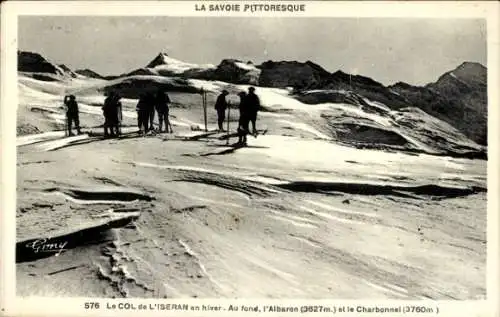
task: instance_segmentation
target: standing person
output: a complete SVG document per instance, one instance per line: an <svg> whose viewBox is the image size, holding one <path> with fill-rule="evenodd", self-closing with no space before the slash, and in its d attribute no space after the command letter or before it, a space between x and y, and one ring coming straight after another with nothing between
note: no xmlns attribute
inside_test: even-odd
<svg viewBox="0 0 500 317"><path fill-rule="evenodd" d="M112 135L113 133L113 128L115 131L115 135L118 136L121 134L120 128L122 117L122 105L120 101L121 97L117 94L115 94L113 102L114 108L112 124L111 128L112 130Z"/></svg>
<svg viewBox="0 0 500 317"><path fill-rule="evenodd" d="M148 106L147 95L143 93L143 94L140 95L138 103L136 107L138 122L139 133L147 133L148 129L149 115Z"/></svg>
<svg viewBox="0 0 500 317"><path fill-rule="evenodd" d="M165 132L169 133L169 118L168 120L169 112L169 108L168 104L171 102L169 97L167 93L160 89L159 89L157 93L155 107L156 105L156 110L158 114L159 126L159 132L163 132L162 131L163 122L165 125Z"/></svg>
<svg viewBox="0 0 500 317"><path fill-rule="evenodd" d="M119 129L121 109L120 97L116 93L110 92L108 96L105 100L104 104L102 108L105 119L104 126L104 136L116 136L120 133ZM110 133L108 133L108 128L109 130Z"/></svg>
<svg viewBox="0 0 500 317"><path fill-rule="evenodd" d="M154 93L148 93L147 102L148 111L149 123L149 130L153 131L154 129L155 108L156 103L156 99Z"/></svg>
<svg viewBox="0 0 500 317"><path fill-rule="evenodd" d="M214 107L217 112L218 122L218 126L219 132L224 132L223 125L225 118L225 112L228 106L227 102L225 98L229 94L227 90L223 90L221 94L218 96Z"/></svg>
<svg viewBox="0 0 500 317"><path fill-rule="evenodd" d="M79 124L79 114L78 103L76 102L76 98L74 95L64 96L64 102L66 109L66 116L68 133L69 137L74 135L71 130L72 130L72 122L74 121L76 129L78 134L81 134L81 132Z"/></svg>
<svg viewBox="0 0 500 317"><path fill-rule="evenodd" d="M255 94L255 88L250 86L249 91L247 96L249 120L252 122L252 132L254 136L257 136L256 122L257 118L257 114L260 109L260 101L259 97Z"/></svg>
<svg viewBox="0 0 500 317"><path fill-rule="evenodd" d="M239 108L240 114L238 126L238 138L239 136L238 144L247 146L247 136L249 128L249 127L248 104L246 92L243 91L238 94L239 98L240 96L240 101Z"/></svg>

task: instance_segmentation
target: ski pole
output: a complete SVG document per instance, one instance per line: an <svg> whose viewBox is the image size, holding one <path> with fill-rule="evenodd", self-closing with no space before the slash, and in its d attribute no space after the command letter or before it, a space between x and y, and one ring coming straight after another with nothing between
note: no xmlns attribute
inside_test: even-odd
<svg viewBox="0 0 500 317"><path fill-rule="evenodd" d="M204 116L205 132L209 131L208 130L207 121L207 93L203 90L202 94L203 98Z"/></svg>
<svg viewBox="0 0 500 317"><path fill-rule="evenodd" d="M228 110L227 127L227 137L226 144L229 144L230 133L229 129L230 131L230 115L231 103L228 103Z"/></svg>
<svg viewBox="0 0 500 317"><path fill-rule="evenodd" d="M121 130L122 126L122 122L123 118L122 108L120 105L119 110L119 120L118 131L118 135L121 135L122 129Z"/></svg>
<svg viewBox="0 0 500 317"><path fill-rule="evenodd" d="M170 128L170 133L172 134L173 133L173 129L171 124L168 118L167 117L167 121Z"/></svg>
<svg viewBox="0 0 500 317"><path fill-rule="evenodd" d="M64 129L65 137L69 136L68 131L68 115L67 110L68 112L67 106L67 102L68 98L67 97L69 96L64 96L63 105L63 110L67 112L65 114L64 125Z"/></svg>

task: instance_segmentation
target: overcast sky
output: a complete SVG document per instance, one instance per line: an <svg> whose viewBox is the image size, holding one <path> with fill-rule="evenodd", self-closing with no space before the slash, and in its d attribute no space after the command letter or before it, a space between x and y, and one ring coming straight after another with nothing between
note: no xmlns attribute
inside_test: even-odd
<svg viewBox="0 0 500 317"><path fill-rule="evenodd" d="M104 75L119 74L143 67L161 51L174 58L188 62L217 64L224 58L233 58L260 63L267 60L315 61L331 73L337 70L369 76L385 84L390 84L400 81L421 85L437 80L440 75L466 61L478 62L486 66L486 29L484 20L456 19L395 19L379 18L375 19L337 18L271 18L189 17L55 17L21 17L19 21L18 36L19 49L39 53L54 63L63 63L73 69L88 68Z"/></svg>

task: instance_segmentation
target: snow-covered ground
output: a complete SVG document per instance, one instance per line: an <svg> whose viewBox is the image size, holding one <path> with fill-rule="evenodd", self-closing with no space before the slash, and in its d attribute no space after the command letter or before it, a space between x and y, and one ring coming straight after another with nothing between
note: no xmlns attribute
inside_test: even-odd
<svg viewBox="0 0 500 317"><path fill-rule="evenodd" d="M18 136L18 203L17 226L18 243L17 290L20 295L179 297L363 298L426 299L476 299L485 297L486 241L486 161L392 150L362 149L337 141L337 132L331 123L347 122L387 129L401 135L421 151L432 152L439 148L424 131L449 136L453 143L470 144L452 129L417 111L390 112L384 105L364 101L379 111L345 103L305 104L292 97L286 89L256 88L265 110L259 115L258 128L268 133L248 139L249 147L238 149L227 144L224 133L192 131L193 126L203 127L201 97L195 94L171 93L174 133L143 137L132 134L135 129L135 99L123 100L128 124L122 139L105 139L90 135L62 138L63 132L54 129L57 122L48 115L62 114L60 104L66 91L80 91L81 119L89 131L103 123L99 104L104 100L100 88L113 83L102 81L43 82L20 77L18 122L35 124L42 133ZM31 258L26 243L47 236L68 242L68 248L56 257ZM233 95L249 86L189 79L189 85L208 90L211 103L221 89L229 89ZM416 131L401 126L405 119L426 126ZM209 104L209 131L216 127L214 112ZM236 125L233 113L230 130L235 131ZM109 222L115 229L102 229Z"/></svg>

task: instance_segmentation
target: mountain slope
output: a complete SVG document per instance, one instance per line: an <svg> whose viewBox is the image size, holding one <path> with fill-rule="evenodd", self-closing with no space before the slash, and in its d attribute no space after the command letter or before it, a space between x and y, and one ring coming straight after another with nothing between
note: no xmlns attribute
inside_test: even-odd
<svg viewBox="0 0 500 317"><path fill-rule="evenodd" d="M462 64L455 69L442 75L438 80L423 87L416 87L403 83L397 83L389 88L398 93L412 104L430 114L454 126L472 140L483 145L487 145L487 69L480 64L467 62Z"/></svg>
<svg viewBox="0 0 500 317"><path fill-rule="evenodd" d="M259 85L261 86L282 88L289 87L293 87L299 89L306 89L323 88L323 82L329 78L330 74L320 66L310 61L303 63L295 61L282 61L278 62L268 61L258 66L262 70L259 80Z"/></svg>
<svg viewBox="0 0 500 317"><path fill-rule="evenodd" d="M75 70L75 73L79 74L86 77L99 79L103 79L105 78L101 75L89 69L83 69L79 70Z"/></svg>
<svg viewBox="0 0 500 317"><path fill-rule="evenodd" d="M293 87L295 91L322 90L335 91L344 90L365 97L372 101L381 103L393 110L416 107L433 116L453 126L472 140L482 145L487 145L487 111L486 68L480 64L467 62L462 64L454 70L443 75L435 82L422 87L412 86L404 83L400 83L387 87L369 77L348 74L341 71L330 73L318 65L310 61L304 63L295 61L268 61L256 66L250 63L244 63L236 59L225 59L216 67L209 65L198 65L184 62L171 58L166 53L161 53L144 68L133 71L126 75L156 75L222 81L233 84L246 84L278 88ZM322 102L336 102L337 96L330 94L323 94Z"/></svg>

